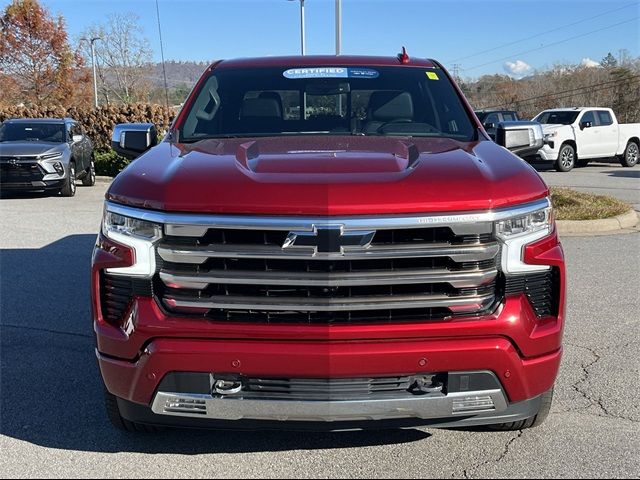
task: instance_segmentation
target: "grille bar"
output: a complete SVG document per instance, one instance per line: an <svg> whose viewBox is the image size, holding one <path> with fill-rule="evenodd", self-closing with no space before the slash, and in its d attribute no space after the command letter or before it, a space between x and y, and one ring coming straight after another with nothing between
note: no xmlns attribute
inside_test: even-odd
<svg viewBox="0 0 640 480"><path fill-rule="evenodd" d="M496 295L493 293L484 295L463 295L459 296L437 295L398 295L374 297L370 296L364 296L349 298L329 298L234 296L221 295L206 297L184 299L179 297L165 296L164 301L170 308L177 309L183 308L232 309L275 311L296 311L300 312L317 311L375 310L400 308L404 309L417 308L434 308L441 307L454 308L459 313L481 310L494 301Z"/></svg>
<svg viewBox="0 0 640 480"><path fill-rule="evenodd" d="M497 242L477 245L422 244L384 245L373 245L365 249L360 248L352 249L345 247L344 252L332 253L318 253L311 249L307 250L300 248L293 250L287 250L275 245L242 245L212 244L205 246L186 246L161 244L158 249L158 253L163 260L175 263L202 264L210 258L255 258L296 259L307 260L311 258L326 260L339 260L389 258L419 258L448 257L457 262L487 260L495 257L500 249Z"/></svg>
<svg viewBox="0 0 640 480"><path fill-rule="evenodd" d="M292 285L299 284L309 286L334 287L345 286L388 285L432 283L447 283L456 288L468 288L489 283L495 280L498 271L494 269L470 271L451 271L447 269L423 269L396 271L375 271L332 273L317 272L253 271L212 270L204 273L198 272L182 273L178 271L166 270L160 272L160 277L167 287L175 288L196 289L201 290L213 283L270 285Z"/></svg>

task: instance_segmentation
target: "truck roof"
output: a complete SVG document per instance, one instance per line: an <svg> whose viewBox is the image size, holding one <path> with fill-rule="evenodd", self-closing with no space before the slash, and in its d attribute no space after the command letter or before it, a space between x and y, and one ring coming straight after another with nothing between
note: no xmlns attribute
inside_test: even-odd
<svg viewBox="0 0 640 480"><path fill-rule="evenodd" d="M402 63L397 57L381 56L362 56L308 55L303 56L281 56L250 58L241 58L237 59L223 60L214 65L216 69L227 68L277 67L302 67L325 66L403 66L429 68L439 68L435 61L429 59L414 57L410 57L408 63Z"/></svg>
<svg viewBox="0 0 640 480"><path fill-rule="evenodd" d="M4 121L8 123L15 123L59 123L76 122L70 118L9 118Z"/></svg>
<svg viewBox="0 0 640 480"><path fill-rule="evenodd" d="M560 108L546 109L542 111L580 111L588 109L601 110L611 110L611 109L607 107L602 107L593 106L589 107L568 107Z"/></svg>

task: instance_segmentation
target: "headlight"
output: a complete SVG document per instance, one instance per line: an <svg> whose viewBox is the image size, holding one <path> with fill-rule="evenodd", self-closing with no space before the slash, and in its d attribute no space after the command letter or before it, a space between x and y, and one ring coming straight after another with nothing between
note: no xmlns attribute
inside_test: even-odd
<svg viewBox="0 0 640 480"><path fill-rule="evenodd" d="M549 270L550 266L540 265L530 265L523 262L523 250L525 246L538 240L552 233L554 222L552 208L549 206L521 216L517 216L499 221L495 223L496 237L502 242L502 272L509 274Z"/></svg>
<svg viewBox="0 0 640 480"><path fill-rule="evenodd" d="M548 133L544 135L544 138L545 140L550 139L556 136L557 136L558 131L553 131L555 132Z"/></svg>
<svg viewBox="0 0 640 480"><path fill-rule="evenodd" d="M56 152L54 153L44 154L39 157L40 160L49 160L58 158L62 157L62 153L60 152Z"/></svg>
<svg viewBox="0 0 640 480"><path fill-rule="evenodd" d="M153 276L156 268L154 243L162 237L162 229L161 225L111 212L105 210L102 226L102 231L104 235L119 243L123 244L132 248L134 252L134 264L126 267L108 268L107 272L116 274L147 277Z"/></svg>

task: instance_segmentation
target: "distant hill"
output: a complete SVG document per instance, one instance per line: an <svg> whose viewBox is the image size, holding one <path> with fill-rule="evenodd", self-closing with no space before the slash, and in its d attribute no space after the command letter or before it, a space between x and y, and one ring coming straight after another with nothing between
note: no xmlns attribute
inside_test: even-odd
<svg viewBox="0 0 640 480"><path fill-rule="evenodd" d="M212 62L203 62L181 61L170 60L165 62L167 79L167 84L169 88L173 88L181 86L193 87L204 71ZM154 87L162 88L164 86L163 79L163 72L162 63L154 63L151 68L150 80Z"/></svg>

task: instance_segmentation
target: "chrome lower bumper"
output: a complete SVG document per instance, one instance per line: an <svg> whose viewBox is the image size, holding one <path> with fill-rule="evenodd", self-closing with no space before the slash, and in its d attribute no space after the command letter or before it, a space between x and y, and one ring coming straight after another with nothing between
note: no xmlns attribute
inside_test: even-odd
<svg viewBox="0 0 640 480"><path fill-rule="evenodd" d="M423 395L405 396L401 398L370 399L333 401L249 399L201 394L174 393L161 391L156 394L152 406L153 413L161 415L219 420L255 420L327 422L382 420L407 418L430 419L479 415L499 415L509 407L502 389L488 390L457 392L437 396Z"/></svg>

